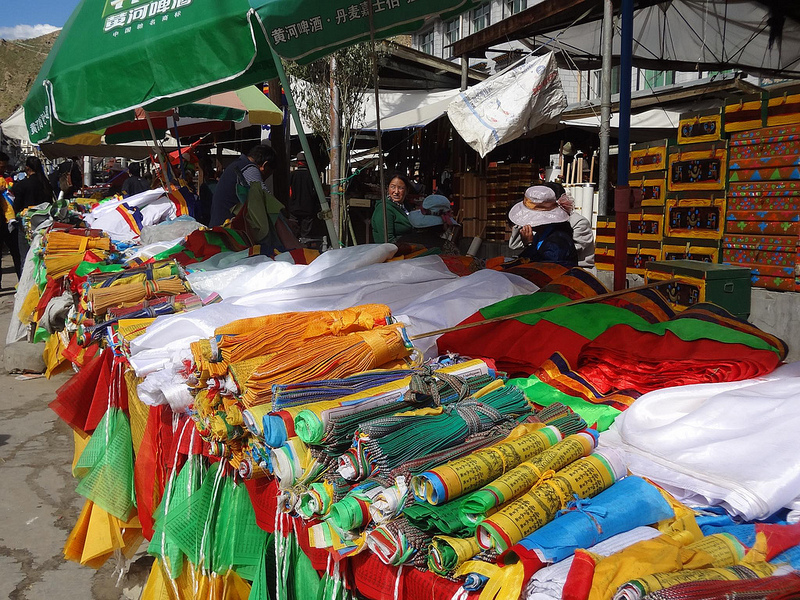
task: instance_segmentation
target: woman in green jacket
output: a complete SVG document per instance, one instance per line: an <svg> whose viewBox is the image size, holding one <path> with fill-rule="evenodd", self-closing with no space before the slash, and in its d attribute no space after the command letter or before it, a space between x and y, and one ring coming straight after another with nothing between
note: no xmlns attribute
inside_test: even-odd
<svg viewBox="0 0 800 600"><path fill-rule="evenodd" d="M383 243L387 240L391 243L395 243L398 238L412 231L412 227L408 217L408 212L403 204L405 198L410 188L410 184L407 178L400 174L394 174L389 181L387 198L378 202L371 218L373 243ZM384 231L383 208L384 202L386 206L386 229L388 236L384 239Z"/></svg>

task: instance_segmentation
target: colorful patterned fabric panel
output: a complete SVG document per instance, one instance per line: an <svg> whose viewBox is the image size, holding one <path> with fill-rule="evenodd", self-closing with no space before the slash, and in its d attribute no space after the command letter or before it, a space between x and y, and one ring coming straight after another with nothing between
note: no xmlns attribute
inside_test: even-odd
<svg viewBox="0 0 800 600"><path fill-rule="evenodd" d="M731 182L729 192L729 196L737 197L752 196L768 196L772 197L791 196L800 196L800 182L794 181L764 181L760 182Z"/></svg>
<svg viewBox="0 0 800 600"><path fill-rule="evenodd" d="M800 167L794 166L789 166L785 167L771 167L760 169L747 169L730 171L729 182L745 181L786 180L800 180Z"/></svg>
<svg viewBox="0 0 800 600"><path fill-rule="evenodd" d="M800 126L795 125L791 126L784 126L760 128L754 128L731 135L730 146L752 145L769 144L800 139Z"/></svg>
<svg viewBox="0 0 800 600"><path fill-rule="evenodd" d="M735 160L794 155L792 156L800 155L800 135L796 136L790 136L797 138L790 141L785 141L769 142L765 140L759 140L760 144L744 145L731 145L730 150L730 159L732 163Z"/></svg>
<svg viewBox="0 0 800 600"><path fill-rule="evenodd" d="M785 236L796 235L800 235L800 222L796 221L779 221L735 220L731 219L726 222L725 233L746 234L777 235Z"/></svg>
<svg viewBox="0 0 800 600"><path fill-rule="evenodd" d="M762 250L768 250L782 252L794 252L800 243L800 238L793 235L767 235L763 236L753 235L726 235L723 239L723 247Z"/></svg>
<svg viewBox="0 0 800 600"><path fill-rule="evenodd" d="M753 250L741 248L723 248L723 262L730 263L748 265L766 265L795 268L797 261L797 252L774 252L759 250Z"/></svg>
<svg viewBox="0 0 800 600"><path fill-rule="evenodd" d="M729 170L733 171L740 170L761 170L773 167L795 167L800 165L800 153L793 155L767 156L759 158L748 158L732 160L729 165Z"/></svg>

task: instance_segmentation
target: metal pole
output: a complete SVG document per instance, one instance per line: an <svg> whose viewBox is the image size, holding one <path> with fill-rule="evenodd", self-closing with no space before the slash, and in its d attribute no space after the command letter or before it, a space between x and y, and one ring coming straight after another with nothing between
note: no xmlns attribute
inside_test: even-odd
<svg viewBox="0 0 800 600"><path fill-rule="evenodd" d="M380 187L382 195L382 213L384 236L383 243L388 243L388 229L387 202L388 201L385 178L384 159L382 147L382 136L380 114L379 87L379 79L377 55L375 47L375 40L374 17L373 2L368 2L368 10L370 34L370 39L372 50L372 62L375 98L376 122L376 136L378 149L379 171Z"/></svg>
<svg viewBox="0 0 800 600"><path fill-rule="evenodd" d="M601 113L599 163L598 196L598 215L608 215L609 162L611 103L612 56L613 42L613 0L603 0L604 8L604 14L602 28L602 66L601 89Z"/></svg>
<svg viewBox="0 0 800 600"><path fill-rule="evenodd" d="M631 93L632 51L633 41L633 0L622 0L622 20L620 58L619 132L618 137L619 142L617 189L627 188L629 176ZM629 210L629 202L627 197L624 202L615 202L616 214L615 241L614 282L615 290L624 289L626 282L628 214Z"/></svg>
<svg viewBox="0 0 800 600"><path fill-rule="evenodd" d="M340 114L340 99L336 73L337 67L336 54L330 56L330 74L329 81L331 102L330 107L330 129L329 134L330 156L330 175L331 205L334 222L338 228L340 238L344 238L346 233L341 228L342 220L341 213L343 209L340 191L340 183L342 175L340 168L341 139Z"/></svg>
<svg viewBox="0 0 800 600"><path fill-rule="evenodd" d="M340 242L333 223L329 206L325 196L318 170L297 110L291 91L288 79L279 56L272 47L271 50L274 63L287 99L287 103L298 132L301 144L307 160L317 194L320 202L321 212L324 217L332 248L340 248Z"/></svg>

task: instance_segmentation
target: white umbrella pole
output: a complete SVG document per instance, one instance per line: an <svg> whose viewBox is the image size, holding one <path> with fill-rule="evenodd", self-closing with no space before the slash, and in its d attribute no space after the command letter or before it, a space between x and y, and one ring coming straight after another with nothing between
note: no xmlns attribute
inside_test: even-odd
<svg viewBox="0 0 800 600"><path fill-rule="evenodd" d="M274 63L287 99L288 106L298 132L303 149L320 203L321 211L325 221L332 248L340 248L341 245L333 223L330 207L326 199L317 167L312 153L292 95L289 82L279 56L272 47L271 50Z"/></svg>

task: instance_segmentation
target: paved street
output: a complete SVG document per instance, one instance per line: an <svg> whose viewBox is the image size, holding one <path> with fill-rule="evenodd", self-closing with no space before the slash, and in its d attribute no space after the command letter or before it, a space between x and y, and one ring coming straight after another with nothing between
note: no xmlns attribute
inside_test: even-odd
<svg viewBox="0 0 800 600"><path fill-rule="evenodd" d="M3 370L0 374L0 539L0 597L15 600L40 600L57 598L63 600L138 598L150 564L149 558L141 557L122 578L120 587L116 586L119 572L110 562L98 571L63 560L62 548L83 504L83 499L75 493L76 483L70 472L73 451L72 432L47 406L59 386L67 380L69 373L51 379L20 381ZM4 256L0 312L0 348L3 348L13 304L13 289L8 289L9 283L15 279Z"/></svg>

